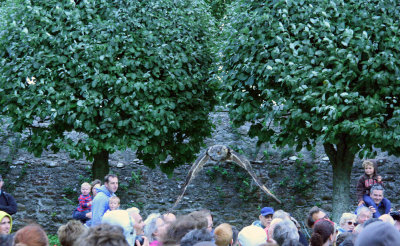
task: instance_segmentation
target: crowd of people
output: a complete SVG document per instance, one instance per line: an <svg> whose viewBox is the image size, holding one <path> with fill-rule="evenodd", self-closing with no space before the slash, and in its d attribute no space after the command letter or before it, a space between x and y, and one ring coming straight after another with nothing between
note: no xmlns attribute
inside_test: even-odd
<svg viewBox="0 0 400 246"><path fill-rule="evenodd" d="M163 213L151 213L144 221L138 208L120 209L120 199L114 194L118 189L118 177L113 174L106 175L103 186L100 180L96 180L91 183L82 183L81 188L81 194L78 198L79 205L72 214L73 219L58 229L58 238L62 246L160 246L191 246L195 245L212 246L323 246L335 245L340 246L349 246L400 245L400 215L398 211L392 211L390 201L384 197L384 184L381 177L377 173L377 164L375 160L364 160L363 165L365 172L359 179L357 186L358 207L355 212L347 212L343 213L338 224L331 221L327 212L315 206L310 209L306 219L309 229L301 228L300 223L287 212L282 210L275 211L273 207L263 207L258 217L252 224L239 229L228 223L222 223L214 228L212 212L206 209L197 210L190 213L177 216L170 211ZM0 175L0 246L49 246L46 233L38 224L31 224L19 229L16 233L12 234L12 214L17 211L15 200L11 195L1 190L4 183ZM307 235L310 230L312 235Z"/></svg>

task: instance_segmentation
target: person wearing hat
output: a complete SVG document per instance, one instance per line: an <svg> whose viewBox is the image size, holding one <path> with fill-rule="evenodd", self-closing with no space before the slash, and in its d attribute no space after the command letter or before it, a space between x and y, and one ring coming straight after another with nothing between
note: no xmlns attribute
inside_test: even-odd
<svg viewBox="0 0 400 246"><path fill-rule="evenodd" d="M17 211L17 206L16 202L14 198L11 194L4 192L2 188L4 184L4 182L2 177L0 174L0 211L3 211L10 215L12 215L16 213Z"/></svg>
<svg viewBox="0 0 400 246"><path fill-rule="evenodd" d="M5 246L11 246L13 241L13 235L11 234L12 224L12 218L10 215L3 211L0 211L0 245Z"/></svg>
<svg viewBox="0 0 400 246"><path fill-rule="evenodd" d="M3 211L0 211L0 235L4 235L9 234L11 233L12 225L12 217L10 215Z"/></svg>
<svg viewBox="0 0 400 246"><path fill-rule="evenodd" d="M252 223L252 225L260 227L266 231L267 231L270 225L274 213L274 209L271 207L265 207L261 209L259 217L259 220L256 221Z"/></svg>

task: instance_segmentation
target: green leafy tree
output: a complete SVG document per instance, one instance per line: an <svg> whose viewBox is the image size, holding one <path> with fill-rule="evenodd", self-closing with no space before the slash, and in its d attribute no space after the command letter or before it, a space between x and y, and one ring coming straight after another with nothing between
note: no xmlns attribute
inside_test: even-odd
<svg viewBox="0 0 400 246"><path fill-rule="evenodd" d="M209 6L211 14L217 19L222 19L226 13L227 6L234 0L205 0L205 1Z"/></svg>
<svg viewBox="0 0 400 246"><path fill-rule="evenodd" d="M1 113L13 118L12 130L16 132L26 132L25 144L29 151L39 156L46 148L56 152L63 148L76 158L85 157L93 162L92 171L95 178L103 177L109 171L108 160L109 154L117 150L134 149L146 165L153 167L166 159L171 161L160 166L164 172L170 172L176 166L193 160L205 137L210 135L212 125L208 118L208 114L216 103L215 90L217 84L209 79L209 70L212 64L210 50L214 23L203 1L182 0L110 1L102 0L64 1L15 0L7 2L20 5L5 10L6 15L0 25L0 79ZM76 140L72 140L70 132L76 132L80 134ZM3 8L14 5L3 4Z"/></svg>
<svg viewBox="0 0 400 246"><path fill-rule="evenodd" d="M229 16L225 25L221 46L223 78L225 88L224 97L229 106L232 120L237 127L247 121L252 122L250 136L258 136L259 143L268 142L275 143L279 146L297 146L297 151L306 146L310 150L317 142L322 143L331 163L333 172L333 217L336 221L342 211L348 211L350 204L356 204L355 197L350 200L350 190L349 181L354 160L357 153L361 157L374 155L374 147L399 155L400 145L400 105L398 99L400 92L400 24L399 20L400 6L397 1L385 0L378 1L304 0L249 1L243 0L234 3L228 12Z"/></svg>

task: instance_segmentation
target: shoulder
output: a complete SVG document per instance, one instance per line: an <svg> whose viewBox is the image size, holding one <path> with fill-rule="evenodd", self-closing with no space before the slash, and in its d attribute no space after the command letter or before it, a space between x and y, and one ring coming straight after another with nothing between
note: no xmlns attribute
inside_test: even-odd
<svg viewBox="0 0 400 246"><path fill-rule="evenodd" d="M108 200L109 197L105 194L101 192L99 193L94 197L93 202L99 202Z"/></svg>
<svg viewBox="0 0 400 246"><path fill-rule="evenodd" d="M2 195L3 193L5 197L6 196L8 198L12 198L13 200L13 196L11 194L4 191L2 191Z"/></svg>

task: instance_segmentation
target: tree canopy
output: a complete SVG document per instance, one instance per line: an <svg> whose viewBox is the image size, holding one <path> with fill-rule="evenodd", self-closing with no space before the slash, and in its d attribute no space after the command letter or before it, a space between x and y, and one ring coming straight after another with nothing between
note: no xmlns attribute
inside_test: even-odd
<svg viewBox="0 0 400 246"><path fill-rule="evenodd" d="M129 148L136 150L138 157L144 160L144 164L153 167L170 156L172 161L160 167L168 173L177 165L193 160L205 137L209 136L212 126L208 119L208 114L216 103L215 89L218 83L209 79L209 70L212 65L211 42L215 26L204 2L183 0L115 1L95 0L73 1L66 0L60 1L15 0L1 6L6 16L1 19L0 30L0 93L1 113L12 118L12 131L20 132L30 129L25 142L27 149L39 156L45 148L56 152L64 148L74 157L85 157L89 159L108 159L108 153ZM73 140L67 132L83 133L84 137ZM94 175L100 178L108 169Z"/></svg>
<svg viewBox="0 0 400 246"><path fill-rule="evenodd" d="M249 1L243 0L234 3L228 12L228 17L224 27L221 48L223 71L222 77L225 88L224 97L230 108L230 114L234 124L238 126L249 120L253 124L250 130L250 135L259 139L259 143L268 142L275 143L279 146L297 146L297 151L305 146L310 149L318 142L322 142L333 167L334 191L333 197L334 217L338 217L338 212L347 210L349 205L349 179L355 155L373 154L373 148L378 147L392 154L399 154L400 146L400 100L400 25L399 21L400 7L398 1L386 0L381 1L301 0Z"/></svg>

